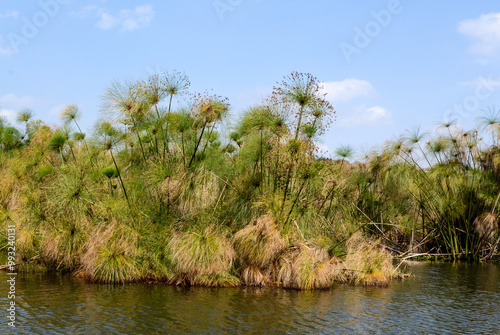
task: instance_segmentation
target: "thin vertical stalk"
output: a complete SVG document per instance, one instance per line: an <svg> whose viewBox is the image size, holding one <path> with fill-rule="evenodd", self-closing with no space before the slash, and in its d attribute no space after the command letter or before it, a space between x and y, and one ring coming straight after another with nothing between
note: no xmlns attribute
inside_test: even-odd
<svg viewBox="0 0 500 335"><path fill-rule="evenodd" d="M287 225L288 221L293 210L298 200L303 189L305 185L308 181L310 179L305 179L300 188L298 193L297 194L287 215L284 225L285 226Z"/></svg>
<svg viewBox="0 0 500 335"><path fill-rule="evenodd" d="M263 177L263 135L262 130L261 128L260 135L260 183L261 189L262 191Z"/></svg>
<svg viewBox="0 0 500 335"><path fill-rule="evenodd" d="M299 112L299 117L297 127L296 129L295 140L297 140L299 135L300 127L303 114L304 111L302 105L301 108Z"/></svg>
<svg viewBox="0 0 500 335"><path fill-rule="evenodd" d="M186 166L185 150L184 139L184 132L181 132L181 137L182 151L182 155L184 167Z"/></svg>
<svg viewBox="0 0 500 335"><path fill-rule="evenodd" d="M197 151L202 139L202 137L206 127L206 122L203 126L202 131L196 145L194 149L195 149L192 156L188 166L188 168L190 168L192 164L195 157Z"/></svg>
<svg viewBox="0 0 500 335"><path fill-rule="evenodd" d="M120 171L117 164L112 151L110 148L110 153L117 172L118 177L120 181L121 186L128 204L129 209L131 209L131 207L129 199L123 182Z"/></svg>

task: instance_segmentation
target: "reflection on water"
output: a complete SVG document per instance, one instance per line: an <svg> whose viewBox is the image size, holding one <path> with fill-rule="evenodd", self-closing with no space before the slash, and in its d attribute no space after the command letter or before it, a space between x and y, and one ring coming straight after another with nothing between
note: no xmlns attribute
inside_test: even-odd
<svg viewBox="0 0 500 335"><path fill-rule="evenodd" d="M453 264L420 264L411 266L412 278L392 284L387 288L338 287L329 291L315 291L307 292L272 289L221 289L195 288L185 289L161 285L134 284L113 286L90 284L66 276L39 274L27 274L19 275L16 288L17 297L16 302L19 306L16 333L23 334L301 334L396 334L408 333L459 334L500 334L500 266L491 264L477 265ZM5 316L7 305L7 285L5 273L0 273L0 298ZM2 331L7 328L6 319L2 316Z"/></svg>

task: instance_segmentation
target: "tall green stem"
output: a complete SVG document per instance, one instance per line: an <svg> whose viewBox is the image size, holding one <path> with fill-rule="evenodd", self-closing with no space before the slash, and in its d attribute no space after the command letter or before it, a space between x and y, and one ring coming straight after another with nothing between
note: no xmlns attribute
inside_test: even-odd
<svg viewBox="0 0 500 335"><path fill-rule="evenodd" d="M129 209L131 209L131 207L129 199L123 182L120 171L117 164L112 151L110 148L110 153L117 172L118 177L120 181L121 186L128 204Z"/></svg>
<svg viewBox="0 0 500 335"><path fill-rule="evenodd" d="M200 136L194 149L194 151L188 166L188 168L190 168L193 162L197 151L202 139L202 137L206 127L206 122L203 126Z"/></svg>
<svg viewBox="0 0 500 335"><path fill-rule="evenodd" d="M296 129L295 140L297 140L299 135L300 127L303 114L303 107L302 105L299 113L299 117L297 127Z"/></svg>

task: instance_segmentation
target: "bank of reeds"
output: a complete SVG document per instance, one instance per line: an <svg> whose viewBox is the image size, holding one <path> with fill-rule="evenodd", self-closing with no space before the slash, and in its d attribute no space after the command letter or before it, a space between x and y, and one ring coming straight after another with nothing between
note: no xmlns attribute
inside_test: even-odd
<svg viewBox="0 0 500 335"><path fill-rule="evenodd" d="M451 259L484 260L499 257L498 203L500 179L499 114L491 112L479 121L477 130L465 131L450 123L437 130L435 135L423 134L416 130L369 152L361 162L352 162L353 151L347 145L336 150L336 161L319 155L317 139L334 119L335 111L322 93L320 81L308 74L293 73L278 84L269 98L247 110L230 131L221 130L230 108L227 98L209 94L188 95L189 80L176 72L155 75L143 81L112 84L103 96L103 120L97 122L91 134L84 134L78 124L79 106L69 105L61 111L63 127L50 127L23 110L19 118L23 127L20 131L2 119L0 127L0 217L3 227L15 223L17 230L17 254L20 263L30 260L49 271L63 271L99 282L118 283L137 281L155 281L181 285L226 286L277 286L296 289L324 289L336 284L383 285L399 275L392 263L393 256L410 257L417 254L446 256ZM487 133L488 142L483 140L480 132Z"/></svg>

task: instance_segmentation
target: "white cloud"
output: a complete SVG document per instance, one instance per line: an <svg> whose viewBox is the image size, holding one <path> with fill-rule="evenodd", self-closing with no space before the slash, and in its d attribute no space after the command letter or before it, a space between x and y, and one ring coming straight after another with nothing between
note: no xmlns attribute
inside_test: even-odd
<svg viewBox="0 0 500 335"><path fill-rule="evenodd" d="M55 119L59 118L60 115L63 110L67 105L68 104L60 104L53 107L48 111L48 115L53 118Z"/></svg>
<svg viewBox="0 0 500 335"><path fill-rule="evenodd" d="M460 82L459 85L466 86L481 87L485 87L486 89L493 90L500 88L500 77L495 79L490 76L487 78L483 77L479 77L471 81L464 82Z"/></svg>
<svg viewBox="0 0 500 335"><path fill-rule="evenodd" d="M3 38L4 37L0 36L0 55L10 55L15 53L16 52L14 48L11 46L4 46L4 43Z"/></svg>
<svg viewBox="0 0 500 335"><path fill-rule="evenodd" d="M14 10L5 10L0 12L0 17L1 19L10 18L18 19L20 15L20 14L18 11Z"/></svg>
<svg viewBox="0 0 500 335"><path fill-rule="evenodd" d="M77 12L71 12L71 16L72 15L79 18L86 18L94 15L96 11L97 12L100 11L99 7L94 5L89 5L84 7Z"/></svg>
<svg viewBox="0 0 500 335"><path fill-rule="evenodd" d="M15 123L17 111L23 108L32 108L40 102L33 97L29 96L18 96L12 93L0 97L0 115L5 116L10 123Z"/></svg>
<svg viewBox="0 0 500 335"><path fill-rule="evenodd" d="M488 13L490 14L485 14L476 19L469 19L459 22L458 27L458 32L473 39L473 43L470 48L471 51L477 54L487 56L493 56L500 51L500 13Z"/></svg>
<svg viewBox="0 0 500 335"><path fill-rule="evenodd" d="M15 53L16 53L16 49L11 46L13 45L8 44L0 34L0 55L11 55ZM0 11L0 20L4 21L5 20L11 18L15 19L19 19L20 15L19 11L13 10L2 10L4 11Z"/></svg>
<svg viewBox="0 0 500 335"><path fill-rule="evenodd" d="M96 6L87 6L81 9L79 12L73 13L74 16L81 18L94 17L98 18L98 22L96 23L96 27L105 30L116 28L118 28L122 31L132 31L147 26L150 22L155 14L152 5L143 5L135 7L134 10L124 9L114 13L109 12L107 9Z"/></svg>
<svg viewBox="0 0 500 335"><path fill-rule="evenodd" d="M317 143L318 152L320 153L320 156L325 157L333 157L334 152L329 148L329 146L323 143Z"/></svg>
<svg viewBox="0 0 500 335"><path fill-rule="evenodd" d="M0 105L0 117L2 117L6 119L10 124L14 124L16 121L16 112L13 110L7 109L3 109Z"/></svg>
<svg viewBox="0 0 500 335"><path fill-rule="evenodd" d="M98 27L105 30L112 28L119 24L119 22L118 18L109 14L104 12L100 14L100 19L98 23L97 22L97 27Z"/></svg>
<svg viewBox="0 0 500 335"><path fill-rule="evenodd" d="M347 128L363 126L374 126L388 124L392 123L391 113L384 108L380 106L365 107L367 106L363 104L343 111L342 116L338 116L338 128Z"/></svg>
<svg viewBox="0 0 500 335"><path fill-rule="evenodd" d="M129 11L125 10L120 12L120 16L123 18L122 25L122 30L133 30L144 27L149 24L152 19L154 15L154 11L151 5L145 5L143 6L136 7L134 11Z"/></svg>
<svg viewBox="0 0 500 335"><path fill-rule="evenodd" d="M272 93L272 87L257 87L250 89L246 89L239 92L237 98L240 103L249 106L260 102L267 97Z"/></svg>
<svg viewBox="0 0 500 335"><path fill-rule="evenodd" d="M362 80L353 78L349 78L342 81L323 82L323 93L327 93L326 98L333 102L345 101L349 101L357 97L366 96L371 96L375 95L375 90L371 84L371 83L366 80Z"/></svg>
<svg viewBox="0 0 500 335"><path fill-rule="evenodd" d="M38 100L33 97L29 96L18 96L15 94L11 93L3 96L0 96L0 106L6 106L14 108L18 108L31 107L38 103Z"/></svg>

